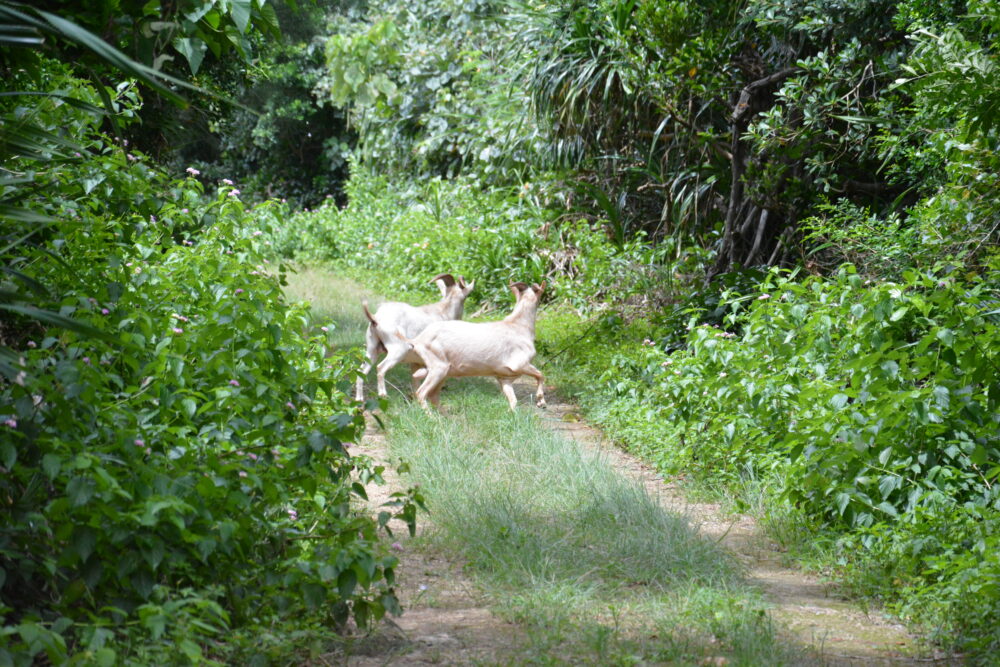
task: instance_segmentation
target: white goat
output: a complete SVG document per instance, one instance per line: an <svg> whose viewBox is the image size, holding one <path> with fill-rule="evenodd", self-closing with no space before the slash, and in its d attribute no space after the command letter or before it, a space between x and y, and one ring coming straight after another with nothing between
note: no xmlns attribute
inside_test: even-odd
<svg viewBox="0 0 1000 667"><path fill-rule="evenodd" d="M530 285L520 282L509 285L516 300L513 312L501 321L481 323L458 321L442 321L430 325L414 339L407 341L422 360L425 368L414 373L415 378L424 377L423 381L416 393L417 400L426 409L428 400L437 408L441 387L447 377L495 376L513 411L518 403L513 388L514 379L522 375L530 375L538 381L535 394L537 407L545 407L542 374L531 362L535 354L534 338L537 306L546 283Z"/></svg>
<svg viewBox="0 0 1000 667"><path fill-rule="evenodd" d="M387 302L382 304L373 316L368 309L367 302L363 302L363 309L370 323L366 333L366 359L361 368L361 375L356 382L356 400L363 401L364 383L380 353L385 353L385 358L377 365L377 389L379 397L386 397L385 376L386 372L402 361L409 362L414 372L420 367L421 361L400 337L413 338L431 323L447 320L461 319L465 300L474 287L474 281L466 284L461 276L457 280L450 274L444 273L437 276L430 281L437 284L441 292L441 301L431 304L415 306L400 302ZM411 382L415 392L418 381L415 377Z"/></svg>

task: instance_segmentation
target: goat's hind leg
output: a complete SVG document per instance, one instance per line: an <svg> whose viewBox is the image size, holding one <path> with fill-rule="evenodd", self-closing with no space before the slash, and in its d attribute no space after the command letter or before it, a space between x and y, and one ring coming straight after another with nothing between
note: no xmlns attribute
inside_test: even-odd
<svg viewBox="0 0 1000 667"><path fill-rule="evenodd" d="M384 349L370 325L366 333L366 355L360 369L360 374L356 381L356 389L355 400L360 401L364 401L364 384L371 370L380 350Z"/></svg>
<svg viewBox="0 0 1000 667"><path fill-rule="evenodd" d="M408 349L406 345L394 343L386 347L386 357L377 365L377 381L378 395L381 397L387 397L387 393L385 381L385 376L388 371L394 367L406 356Z"/></svg>
<svg viewBox="0 0 1000 667"><path fill-rule="evenodd" d="M416 397L419 404L426 410L428 409L428 399L437 409L440 404L440 393L441 387L447 377L448 366L431 368L429 365L426 369L426 374L422 383L416 393Z"/></svg>

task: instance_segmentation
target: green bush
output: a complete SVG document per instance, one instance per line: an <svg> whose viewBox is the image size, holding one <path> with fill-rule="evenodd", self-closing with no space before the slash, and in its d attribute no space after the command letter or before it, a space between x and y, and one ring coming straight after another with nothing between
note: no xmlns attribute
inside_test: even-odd
<svg viewBox="0 0 1000 667"><path fill-rule="evenodd" d="M744 478L777 478L782 499L821 525L840 534L840 569L858 592L890 600L903 615L940 629L937 639L981 652L995 648L1000 595L993 534L1000 517L1000 416L1000 316L996 271L979 277L947 270L903 272L899 283L872 283L846 267L829 279L813 277L800 281L772 272L755 293L723 296L723 327L700 323L693 312L683 349L656 343L652 325L637 320L614 335L599 331L569 350L566 365L580 364L570 376L590 377L583 401L601 406L595 413L614 437L624 441L669 473L692 474L703 482L736 488ZM540 336L563 336L553 346L578 336L581 328L562 318L554 324L541 323Z"/></svg>
<svg viewBox="0 0 1000 667"><path fill-rule="evenodd" d="M622 296L639 293L651 285L634 280L641 272L636 267L649 267L652 250L640 242L628 243L624 249L614 248L602 231L579 222L555 223L551 211L520 191L516 197L501 190L483 192L475 179L433 180L395 185L357 165L347 186L350 205L341 210L331 204L316 210L297 213L275 230L272 246L278 255L310 262L329 262L363 279L378 281L378 288L395 298L432 291L426 283L435 274L446 270L476 281L473 302L485 301L505 307L509 301L509 281L548 282L550 298L566 296L582 307L591 308L596 296L613 292Z"/></svg>
<svg viewBox="0 0 1000 667"><path fill-rule="evenodd" d="M195 179L173 180L95 131L99 117L39 95L30 113L55 126L75 118L77 154L51 153L32 187L5 189L8 200L50 222L28 230L23 213L0 219L3 243L3 382L0 386L0 619L0 662L7 664L59 663L92 664L176 664L251 659L289 640L253 630L292 622L299 633L330 637L352 617L360 627L400 608L393 592L395 560L378 540L393 511L412 523L414 506L404 493L394 501L396 509L371 516L353 506L367 482L379 480L383 468L346 450L363 432L363 417L346 395L357 360L352 356L326 357L325 337L311 332L305 307L285 304L281 289L283 267L270 263L267 238L279 221L280 208L269 205L248 212L235 188L224 183L206 197ZM6 162L11 171L37 169L38 161L26 157ZM62 82L83 97L94 92L66 76ZM24 113L28 103L21 100L5 115Z"/></svg>

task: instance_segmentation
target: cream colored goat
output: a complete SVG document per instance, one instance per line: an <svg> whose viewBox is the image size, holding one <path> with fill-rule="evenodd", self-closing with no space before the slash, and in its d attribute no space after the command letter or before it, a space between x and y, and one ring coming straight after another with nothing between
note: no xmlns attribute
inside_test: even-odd
<svg viewBox="0 0 1000 667"><path fill-rule="evenodd" d="M513 310L503 321L480 323L457 321L442 321L430 325L414 339L410 340L413 350L422 360L425 368L415 373L414 378L425 378L416 392L417 401L426 409L428 400L437 408L441 387L447 377L485 376L496 378L512 409L516 408L517 401L512 384L520 375L529 375L537 379L536 404L545 408L542 374L531 362L535 354L534 338L537 307L546 283L530 285L520 282L509 285L516 300Z"/></svg>
<svg viewBox="0 0 1000 667"><path fill-rule="evenodd" d="M361 375L356 382L356 400L363 401L364 381L381 352L386 356L377 366L377 389L379 397L386 397L385 374L399 362L409 362L414 373L423 363L403 339L416 337L430 324L446 320L456 320L462 318L465 301L474 286L474 281L466 284L460 275L457 280L450 274L444 272L430 281L437 284L441 292L441 301L417 307L401 302L386 302L379 307L374 315L368 310L367 302L363 303L363 310L370 323L366 333L366 359L361 368ZM417 377L410 381L415 392L417 385Z"/></svg>

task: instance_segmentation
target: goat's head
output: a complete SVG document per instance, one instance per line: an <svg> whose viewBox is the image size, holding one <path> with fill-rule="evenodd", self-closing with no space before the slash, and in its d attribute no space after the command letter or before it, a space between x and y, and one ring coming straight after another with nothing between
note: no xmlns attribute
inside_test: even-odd
<svg viewBox="0 0 1000 667"><path fill-rule="evenodd" d="M509 287L514 295L516 301L518 302L527 295L531 294L533 299L537 302L540 298L546 286L546 281L543 281L540 285L536 283L529 286L527 283L522 282L510 283Z"/></svg>
<svg viewBox="0 0 1000 667"><path fill-rule="evenodd" d="M474 288L474 282L466 283L461 275L457 279L449 273L443 273L430 280L440 288L442 298L439 305L450 319L461 319L465 300Z"/></svg>
<svg viewBox="0 0 1000 667"><path fill-rule="evenodd" d="M460 295L463 300L471 292L474 287L474 281L467 284L462 276L456 278L449 273L442 273L435 277L429 282L437 284L441 292L442 298L447 298L453 294Z"/></svg>

